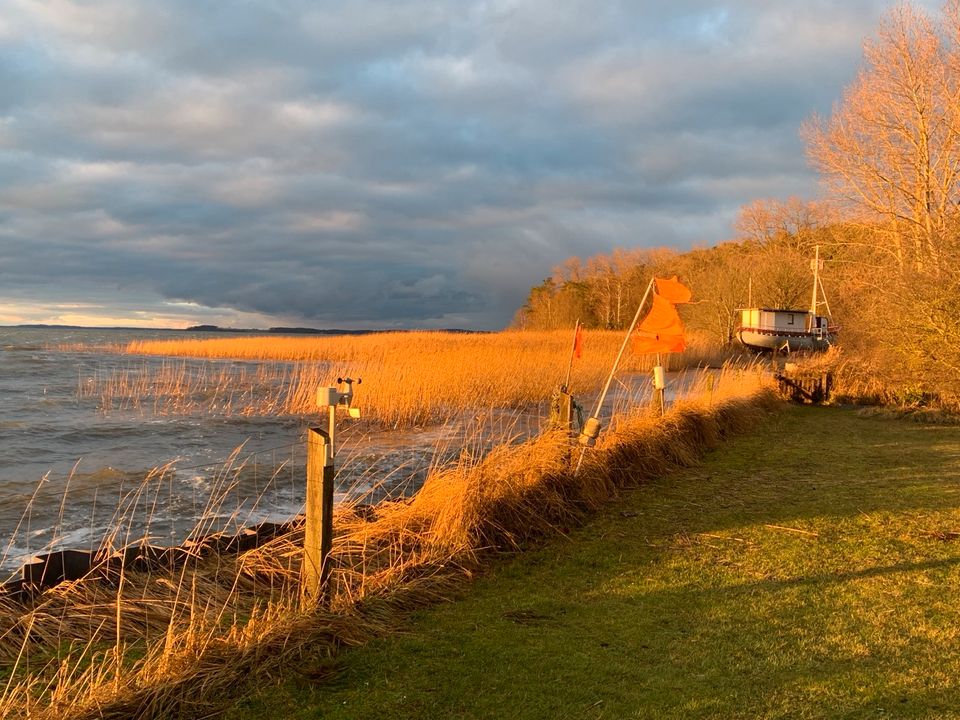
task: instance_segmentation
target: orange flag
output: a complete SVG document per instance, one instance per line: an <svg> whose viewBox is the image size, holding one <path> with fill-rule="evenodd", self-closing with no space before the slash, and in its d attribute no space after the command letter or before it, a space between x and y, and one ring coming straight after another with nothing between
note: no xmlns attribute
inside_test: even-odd
<svg viewBox="0 0 960 720"><path fill-rule="evenodd" d="M573 356L578 359L582 357L583 341L582 333L583 325L578 324L576 329L574 345Z"/></svg>
<svg viewBox="0 0 960 720"><path fill-rule="evenodd" d="M691 290L678 281L676 274L672 278L668 279L655 278L656 290L659 295L673 304L689 303L692 297Z"/></svg>
<svg viewBox="0 0 960 720"><path fill-rule="evenodd" d="M683 335L669 336L664 336L660 335L652 336L644 336L638 335L634 337L633 350L638 354L646 354L670 352L683 352L685 349L685 341Z"/></svg>
<svg viewBox="0 0 960 720"><path fill-rule="evenodd" d="M685 348L684 330L682 322L673 304L660 294L654 294L652 307L649 313L639 326L639 332L634 338L634 351L640 354L663 352L682 352ZM689 290L676 283L687 292L689 299Z"/></svg>

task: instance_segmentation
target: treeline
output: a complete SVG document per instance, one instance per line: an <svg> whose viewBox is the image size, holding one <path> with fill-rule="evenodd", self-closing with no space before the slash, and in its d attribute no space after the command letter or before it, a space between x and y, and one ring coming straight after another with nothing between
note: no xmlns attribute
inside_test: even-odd
<svg viewBox="0 0 960 720"><path fill-rule="evenodd" d="M611 255L598 255L584 260L574 257L559 265L543 283L531 289L526 303L515 316L515 327L546 330L572 326L577 319L591 328L624 329L630 324L651 276L677 276L694 291L694 302L683 307L683 319L691 331L706 334L719 346L732 341L736 321L735 310L749 304L773 307L809 307L813 282L808 265L818 244L826 248L834 231L817 206L794 197L784 202L770 200L758 201L742 209L737 225L743 237L738 241L682 253L668 249L615 250Z"/></svg>
<svg viewBox="0 0 960 720"><path fill-rule="evenodd" d="M628 324L651 274L677 275L693 289L697 303L681 309L690 330L708 333L719 345L730 341L736 320L734 310L745 305L808 308L812 284L809 261L817 244L825 263L823 278L834 320L842 327L839 340L845 359L858 364L862 372L920 397L929 392L957 400L960 391L960 0L951 0L936 18L906 3L885 15L874 37L865 43L862 69L827 118L813 117L801 128L811 162L820 171L827 192L822 200L757 201L743 208L736 224L737 240L680 254L667 250L626 250L582 260L571 258L533 290L514 321L518 327L570 327L577 317L592 327L624 328Z"/></svg>

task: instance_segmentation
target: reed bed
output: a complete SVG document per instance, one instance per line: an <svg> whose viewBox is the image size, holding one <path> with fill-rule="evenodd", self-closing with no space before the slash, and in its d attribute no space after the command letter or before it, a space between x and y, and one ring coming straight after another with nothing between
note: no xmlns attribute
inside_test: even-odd
<svg viewBox="0 0 960 720"><path fill-rule="evenodd" d="M99 410L105 413L117 411L138 411L160 416L173 415L232 416L269 416L304 413L298 411L298 402L305 407L306 389L312 382L315 389L324 378L321 369L315 366L297 366L285 363L238 364L217 362L192 362L166 359L158 363L143 363L92 370L79 377L77 398L97 398Z"/></svg>
<svg viewBox="0 0 960 720"><path fill-rule="evenodd" d="M92 577L49 589L24 607L0 597L0 654L10 668L0 700L0 717L143 718L196 718L216 712L228 695L290 668L307 668L322 677L326 661L340 649L390 631L409 609L447 597L497 552L514 551L561 531L627 489L675 468L695 463L704 452L730 434L749 430L778 404L757 371L730 369L707 381L702 397L677 403L663 419L644 409L616 418L595 448L586 452L579 474L571 469L580 450L564 432L553 431L519 444L503 444L484 455L463 452L455 462L433 471L413 499L381 503L375 507L343 506L336 511L329 605L321 608L303 602L298 587L303 547L303 526L254 550L231 556L197 557L174 573L125 571L106 582Z"/></svg>
<svg viewBox="0 0 960 720"><path fill-rule="evenodd" d="M79 394L99 397L102 409L151 407L154 412L259 415L285 414L302 415L316 412L315 388L334 384L339 376L362 378L363 384L356 387L356 401L376 423L390 427L407 427L445 421L476 407L532 408L542 403L565 376L572 348L572 332L505 331L497 333L399 332L352 336L316 337L264 336L132 342L126 347L127 354L161 356L167 359L158 367L148 364L81 379ZM575 360L570 385L575 395L593 391L601 385L622 343L623 333L610 331L585 331L582 357ZM704 338L694 336L686 353L664 357L670 370L720 365L725 358ZM620 368L626 372L646 372L655 364L655 356L627 353ZM222 364L226 360L257 362L249 367Z"/></svg>

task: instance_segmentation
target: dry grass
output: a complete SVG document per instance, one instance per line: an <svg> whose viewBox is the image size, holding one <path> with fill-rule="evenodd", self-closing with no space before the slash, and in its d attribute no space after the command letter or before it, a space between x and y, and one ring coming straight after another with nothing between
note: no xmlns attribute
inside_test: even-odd
<svg viewBox="0 0 960 720"><path fill-rule="evenodd" d="M338 375L364 379L356 389L356 401L376 423L392 427L419 425L447 420L470 409L495 407L526 408L538 406L565 376L571 348L571 332L506 332L483 334L432 332L381 333L358 336L314 337L253 336L195 340L135 341L126 346L126 353L170 357L159 366L149 363L82 378L78 394L98 397L103 410L126 408L149 409L156 413L239 414L243 415L308 414L316 412L315 391L318 386L333 385ZM623 340L622 332L586 331L582 358L575 361L570 389L578 395L600 386ZM719 366L723 359L705 338L692 337L687 352L664 360L673 369ZM622 364L622 371L648 371L655 358L627 353ZM226 366L222 360L255 361L269 365Z"/></svg>
<svg viewBox="0 0 960 720"><path fill-rule="evenodd" d="M932 391L909 372L909 368L891 368L888 359L880 353L849 356L838 347L832 347L826 352L801 357L796 361L801 371L816 374L830 372L833 377L832 399L837 403L876 406L883 409L875 411L892 416L909 417L922 422L956 422L960 416L960 399L946 394Z"/></svg>
<svg viewBox="0 0 960 720"><path fill-rule="evenodd" d="M302 551L302 527L255 550L235 556L200 557L174 573L124 571L109 582L91 578L49 589L24 608L10 602L0 602L0 652L10 670L0 702L0 718L21 717L25 710L36 718L196 718L216 710L223 698L248 682L310 659L315 665L344 645L359 643L391 629L399 616L411 607L445 597L495 551L512 550L564 529L623 490L679 466L690 465L727 434L747 430L776 404L756 373L729 371L709 381L710 389L700 400L679 403L662 420L644 412L617 419L586 458L579 474L571 472L572 447L566 435L555 431L517 445L501 445L482 458L463 453L457 463L432 473L419 493L410 501L382 503L373 509L342 507L336 515L331 577L333 593L329 608L304 607L297 592Z"/></svg>

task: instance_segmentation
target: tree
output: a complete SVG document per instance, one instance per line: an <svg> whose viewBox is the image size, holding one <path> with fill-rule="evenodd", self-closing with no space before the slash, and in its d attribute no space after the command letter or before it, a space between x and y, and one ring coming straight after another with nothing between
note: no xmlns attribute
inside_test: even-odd
<svg viewBox="0 0 960 720"><path fill-rule="evenodd" d="M743 244L730 242L707 249L696 249L679 258L677 266L679 273L694 292L695 303L685 307L684 319L692 330L702 330L710 334L719 346L732 342L737 319L735 310L746 305L751 265L746 259L747 251Z"/></svg>
<svg viewBox="0 0 960 720"><path fill-rule="evenodd" d="M785 246L801 254L805 253L809 254L817 243L818 230L823 226L826 211L821 205L793 196L784 201L769 199L754 200L742 207L734 223L734 227L739 237L764 248Z"/></svg>
<svg viewBox="0 0 960 720"><path fill-rule="evenodd" d="M819 169L831 190L855 208L885 222L885 232L877 233L878 244L900 268L940 270L944 247L960 196L960 107L958 87L956 31L952 42L943 38L927 15L905 3L883 18L876 39L864 43L864 66L828 120L816 116L802 127L811 161Z"/></svg>
<svg viewBox="0 0 960 720"><path fill-rule="evenodd" d="M588 258L586 269L589 279L587 283L589 297L595 313L603 328L615 328L614 320L619 310L618 306L618 297L619 281L610 258L604 254Z"/></svg>
<svg viewBox="0 0 960 720"><path fill-rule="evenodd" d="M513 325L517 328L531 330L549 330L568 327L572 328L577 319L589 326L592 322L586 298L586 287L583 282L573 281L566 281L556 275L546 279L539 285L531 288L527 301L514 317Z"/></svg>
<svg viewBox="0 0 960 720"><path fill-rule="evenodd" d="M885 371L911 383L924 383L942 392L960 394L960 303L958 277L960 254L957 207L960 202L960 0L949 0L942 24L937 25L925 13L905 4L888 13L881 22L876 38L864 44L864 66L828 119L815 117L803 127L810 159L822 174L830 191L845 202L849 221L843 232L855 239L844 248L844 258L850 265L844 291L854 299L845 306L850 312L844 336L862 352L882 352Z"/></svg>

